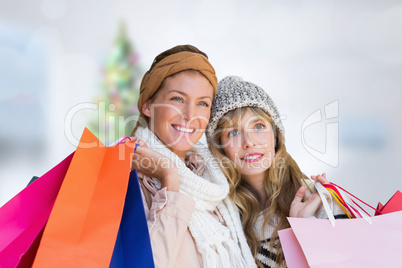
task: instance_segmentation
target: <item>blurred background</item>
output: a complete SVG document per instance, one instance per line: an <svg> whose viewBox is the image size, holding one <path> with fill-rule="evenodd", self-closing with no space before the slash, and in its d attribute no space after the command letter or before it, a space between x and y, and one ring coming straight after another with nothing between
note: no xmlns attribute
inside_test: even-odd
<svg viewBox="0 0 402 268"><path fill-rule="evenodd" d="M117 119L120 114L126 119L135 117L139 82L157 54L178 44L192 44L207 53L220 79L228 75L237 75L264 88L275 102L282 116L286 134L286 143L289 152L307 175L326 172L329 180L342 186L373 206L387 201L398 189L402 191L402 129L400 116L402 112L402 2L394 0L372 1L363 0L255 1L179 1L34 0L0 0L0 206L24 188L33 175L41 176L74 150L85 126L90 128L106 143L118 138L121 133Z"/></svg>

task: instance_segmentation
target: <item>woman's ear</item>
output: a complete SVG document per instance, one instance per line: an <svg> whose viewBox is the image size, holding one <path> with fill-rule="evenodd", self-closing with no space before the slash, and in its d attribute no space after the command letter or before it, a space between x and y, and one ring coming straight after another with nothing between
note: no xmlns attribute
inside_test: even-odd
<svg viewBox="0 0 402 268"><path fill-rule="evenodd" d="M151 117L151 109L150 105L151 107L149 100L145 102L142 107L142 113L148 117Z"/></svg>

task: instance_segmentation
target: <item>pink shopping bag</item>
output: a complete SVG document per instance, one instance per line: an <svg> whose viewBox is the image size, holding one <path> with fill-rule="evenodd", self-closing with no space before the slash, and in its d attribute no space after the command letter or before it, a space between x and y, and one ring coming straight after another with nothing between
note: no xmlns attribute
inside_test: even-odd
<svg viewBox="0 0 402 268"><path fill-rule="evenodd" d="M34 182L28 186L3 206L0 209L0 267L31 267L43 229L48 219L57 195L74 153L72 153L56 166Z"/></svg>
<svg viewBox="0 0 402 268"><path fill-rule="evenodd" d="M287 263L289 268L296 267L312 267L316 268L347 267L401 267L402 261L402 255L398 253L402 248L401 244L402 238L402 211L371 217L371 224L361 218L336 221L336 226L333 227L328 220L322 219L288 218L291 228L278 232ZM302 263L299 255L291 254L289 250L295 250L294 243L298 243L309 266L300 266L297 262ZM294 233L295 239L290 236L289 231Z"/></svg>
<svg viewBox="0 0 402 268"><path fill-rule="evenodd" d="M291 228L288 228L283 230L279 230L278 232L280 239L281 244L284 254L286 262L288 268L296 267L301 268L308 268L309 266L305 256L301 247L297 240L296 236Z"/></svg>

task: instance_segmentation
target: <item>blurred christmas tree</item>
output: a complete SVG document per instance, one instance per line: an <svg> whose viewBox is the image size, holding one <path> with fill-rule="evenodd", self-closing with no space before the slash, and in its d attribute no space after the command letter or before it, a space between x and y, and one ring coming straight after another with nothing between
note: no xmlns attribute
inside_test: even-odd
<svg viewBox="0 0 402 268"><path fill-rule="evenodd" d="M135 125L138 115L137 104L140 84L143 73L138 63L138 54L133 49L133 47L127 36L124 22L119 25L118 33L111 51L106 60L106 63L102 70L103 78L101 96L97 99L98 107L98 114L90 124L91 131L102 141L107 145L111 143L124 135L129 136Z"/></svg>

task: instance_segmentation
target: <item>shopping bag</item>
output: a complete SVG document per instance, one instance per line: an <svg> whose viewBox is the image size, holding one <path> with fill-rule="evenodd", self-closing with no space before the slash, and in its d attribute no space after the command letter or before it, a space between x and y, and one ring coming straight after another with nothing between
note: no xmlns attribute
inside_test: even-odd
<svg viewBox="0 0 402 268"><path fill-rule="evenodd" d="M70 267L108 267L111 259L123 210L124 202L128 183L131 161L131 154L134 148L132 143L121 144L111 147L105 147L89 130L85 129L65 177L46 226L32 267L55 267L59 268Z"/></svg>
<svg viewBox="0 0 402 268"><path fill-rule="evenodd" d="M401 248L399 244L402 238L402 229L399 225L402 221L402 211L384 215L372 217L358 204L357 200L369 207L374 208L337 185L331 183L323 185L316 182L315 187L319 193L328 216L332 216L332 211L329 207L328 202L323 194L327 190L341 206L345 207L345 212L353 217L353 219L336 221L332 220L316 219L288 218L291 228L279 231L279 235L286 262L289 268L296 267L396 267L402 263L402 257L394 253L395 248ZM399 204L399 196L398 191L387 204L394 208L393 204Z"/></svg>
<svg viewBox="0 0 402 268"><path fill-rule="evenodd" d="M383 205L380 203L378 204L377 209L375 213L375 215L385 214L402 210L402 193L398 190L390 199L385 205Z"/></svg>
<svg viewBox="0 0 402 268"><path fill-rule="evenodd" d="M278 233L280 240L281 245L284 255L286 262L288 268L309 268L308 263L301 247L297 240L296 236L291 228L286 228L288 229L279 230Z"/></svg>
<svg viewBox="0 0 402 268"><path fill-rule="evenodd" d="M328 220L321 219L301 218L288 218L291 228L297 240L310 267L318 268L345 267L400 267L402 263L402 255L397 253L401 250L402 232L401 224L402 220L402 211L391 213L370 218L372 221L371 225L362 218L358 218L345 220L338 220L334 228ZM287 249L286 240L282 240L282 230L279 234L287 263L289 268L302 266L290 266L292 256L286 252Z"/></svg>
<svg viewBox="0 0 402 268"><path fill-rule="evenodd" d="M24 189L4 205L0 209L0 267L30 267L34 259L42 233L44 227L48 219L55 200L66 173L74 154L72 153L56 166Z"/></svg>
<svg viewBox="0 0 402 268"><path fill-rule="evenodd" d="M154 267L152 251L147 224L142 199L140 187L136 170L132 170L130 174L129 184L126 196L123 214L110 266L110 268L129 268L133 267L150 268Z"/></svg>

